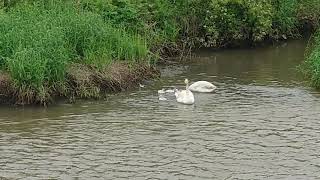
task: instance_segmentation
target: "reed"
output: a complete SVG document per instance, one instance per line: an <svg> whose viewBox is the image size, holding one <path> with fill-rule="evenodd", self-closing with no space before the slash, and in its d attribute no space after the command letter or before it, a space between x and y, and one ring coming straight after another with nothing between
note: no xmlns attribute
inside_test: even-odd
<svg viewBox="0 0 320 180"><path fill-rule="evenodd" d="M57 88L65 82L66 67L73 62L83 63L101 69L115 61L121 60L135 62L148 59L148 48L143 37L137 34L127 33L124 28L114 27L109 23L104 21L101 16L90 12L83 11L79 13L77 9L72 6L53 6L49 8L38 5L29 5L22 7L18 7L4 14L0 14L0 63L1 67L9 72L17 89L27 89L38 94L45 94L44 90L49 91Z"/></svg>

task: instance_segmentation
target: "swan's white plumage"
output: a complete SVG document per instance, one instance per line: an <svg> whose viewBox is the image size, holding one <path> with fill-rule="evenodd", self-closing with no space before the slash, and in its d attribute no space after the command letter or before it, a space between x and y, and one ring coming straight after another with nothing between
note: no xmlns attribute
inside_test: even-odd
<svg viewBox="0 0 320 180"><path fill-rule="evenodd" d="M184 104L190 104L188 105L194 104L194 97L193 93L189 90L176 90L175 94L177 102Z"/></svg>
<svg viewBox="0 0 320 180"><path fill-rule="evenodd" d="M163 89L159 90L158 89L158 94L165 94L165 90Z"/></svg>
<svg viewBox="0 0 320 180"><path fill-rule="evenodd" d="M213 92L217 87L211 83L206 81L198 81L196 82L191 85L190 85L188 89L191 91L195 92L199 92L206 93Z"/></svg>
<svg viewBox="0 0 320 180"><path fill-rule="evenodd" d="M172 93L176 92L172 89L167 89L166 91L164 88L160 90L158 90L158 94Z"/></svg>
<svg viewBox="0 0 320 180"><path fill-rule="evenodd" d="M171 89L169 89L164 91L167 93L174 93L175 91Z"/></svg>
<svg viewBox="0 0 320 180"><path fill-rule="evenodd" d="M166 101L168 99L164 97L165 96L160 95L159 97L159 101Z"/></svg>
<svg viewBox="0 0 320 180"><path fill-rule="evenodd" d="M188 81L189 83L188 79L185 79L186 89L187 90L177 90L176 88L175 93L175 94L177 102L184 104L190 105L195 103L193 102L195 102L193 93L188 89Z"/></svg>

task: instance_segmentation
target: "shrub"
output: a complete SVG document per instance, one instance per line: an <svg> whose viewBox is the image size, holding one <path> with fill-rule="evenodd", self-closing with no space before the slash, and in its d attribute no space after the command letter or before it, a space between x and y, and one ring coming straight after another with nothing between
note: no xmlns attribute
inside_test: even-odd
<svg viewBox="0 0 320 180"><path fill-rule="evenodd" d="M298 0L299 2L298 11L297 15L300 22L306 24L308 24L312 27L310 28L316 29L319 27L320 17L320 7L319 0Z"/></svg>
<svg viewBox="0 0 320 180"><path fill-rule="evenodd" d="M269 0L265 0L261 1L253 0L248 1L244 0L211 0L209 6L211 7L207 11L204 26L207 34L210 38L210 46L222 46L235 43L240 41L258 42L264 40L268 35L272 35L273 31L272 26L273 28L274 8Z"/></svg>

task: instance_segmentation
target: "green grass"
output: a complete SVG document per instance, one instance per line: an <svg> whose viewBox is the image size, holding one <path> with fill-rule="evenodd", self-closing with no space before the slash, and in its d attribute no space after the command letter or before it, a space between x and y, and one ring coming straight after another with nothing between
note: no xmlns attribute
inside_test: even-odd
<svg viewBox="0 0 320 180"><path fill-rule="evenodd" d="M313 34L310 42L309 43L306 52L306 59L302 66L302 71L307 78L310 82L312 86L318 89L320 89L320 29L319 25L320 23L320 5L318 0L299 0L299 4L298 19L299 17L301 23L309 24L310 25L312 29L316 29L317 31L314 35Z"/></svg>
<svg viewBox="0 0 320 180"><path fill-rule="evenodd" d="M71 6L56 6L52 8L43 8L40 6L31 5L33 6L18 7L9 11L8 13L0 14L0 61L1 67L9 72L17 89L23 89L32 91L38 94L46 94L43 91L56 88L64 84L65 78L66 68L70 62L76 62L90 65L97 68L101 68L115 61L122 61L136 62L148 59L148 49L145 40L140 35L132 33L128 33L122 28L115 28L109 23L104 21L101 16L90 12L79 12Z"/></svg>
<svg viewBox="0 0 320 180"><path fill-rule="evenodd" d="M298 0L274 0L273 3L273 8L275 11L272 21L273 21L273 28L275 32L273 32L277 35L291 35L297 33L297 28L296 26L298 22L297 15L298 7L299 5Z"/></svg>
<svg viewBox="0 0 320 180"><path fill-rule="evenodd" d="M307 54L306 59L302 67L302 71L305 75L310 81L312 86L318 89L320 89L320 28L317 33L312 37L312 43L311 41L307 50Z"/></svg>

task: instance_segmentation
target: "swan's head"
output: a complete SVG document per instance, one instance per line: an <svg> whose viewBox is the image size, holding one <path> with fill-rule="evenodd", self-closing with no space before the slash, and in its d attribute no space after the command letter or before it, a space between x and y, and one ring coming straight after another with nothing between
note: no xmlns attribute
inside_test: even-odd
<svg viewBox="0 0 320 180"><path fill-rule="evenodd" d="M184 82L187 86L189 84L189 80L187 79L186 78Z"/></svg>

